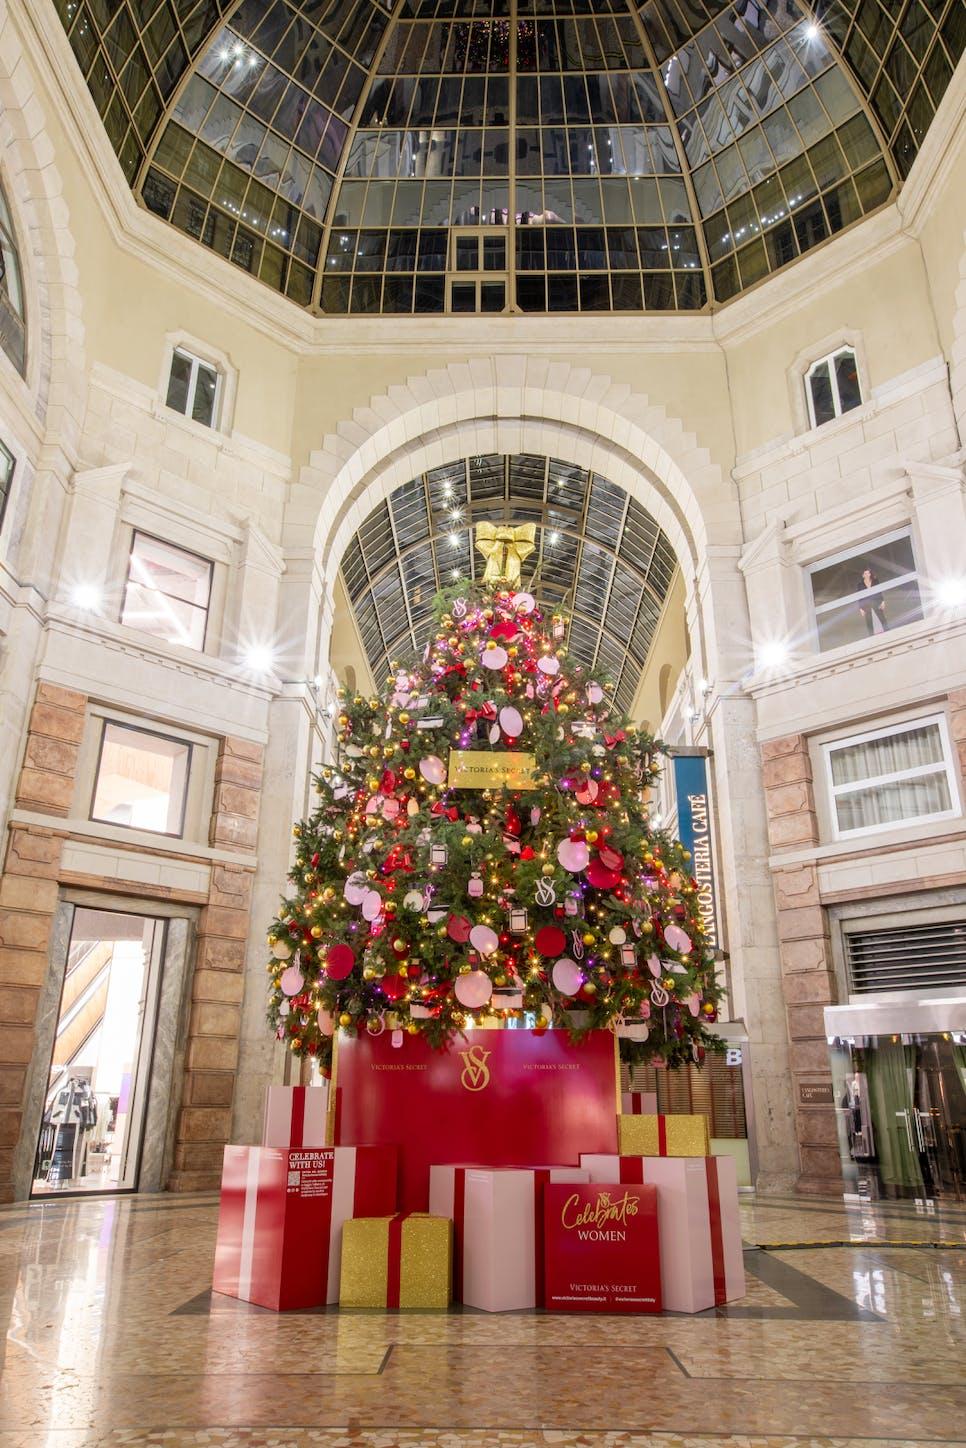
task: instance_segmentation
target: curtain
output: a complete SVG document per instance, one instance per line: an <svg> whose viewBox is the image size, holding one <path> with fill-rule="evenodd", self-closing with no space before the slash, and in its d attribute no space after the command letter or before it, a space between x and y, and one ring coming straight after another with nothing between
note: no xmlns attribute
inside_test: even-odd
<svg viewBox="0 0 966 1448"><path fill-rule="evenodd" d="M925 1189L917 1151L909 1143L916 1140L912 1116L914 1105L911 1077L915 1067L916 1048L880 1037L876 1047L863 1055L869 1090L881 1180L886 1187ZM905 1117L897 1116L897 1112L907 1112Z"/></svg>
<svg viewBox="0 0 966 1448"><path fill-rule="evenodd" d="M953 1062L964 1093L966 1093L966 1046L953 1042L951 1044Z"/></svg>
<svg viewBox="0 0 966 1448"><path fill-rule="evenodd" d="M946 772L938 772L928 776L876 786L837 796L835 800L839 829L846 830L863 828L936 814L948 810L951 804Z"/></svg>
<svg viewBox="0 0 966 1448"><path fill-rule="evenodd" d="M930 725L834 750L830 753L833 783L837 786L857 781L874 779L880 776L941 763L943 759L942 744L938 724Z"/></svg>

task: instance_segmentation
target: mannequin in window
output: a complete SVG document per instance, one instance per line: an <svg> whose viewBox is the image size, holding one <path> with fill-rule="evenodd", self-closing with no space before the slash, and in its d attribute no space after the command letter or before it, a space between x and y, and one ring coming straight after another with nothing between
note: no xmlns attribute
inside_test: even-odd
<svg viewBox="0 0 966 1448"><path fill-rule="evenodd" d="M860 600L859 611L865 622L867 634L872 635L887 631L888 625L885 614L884 599L881 592L875 592ZM878 588L879 582L877 574L870 568L866 566L861 575L857 591L867 592Z"/></svg>

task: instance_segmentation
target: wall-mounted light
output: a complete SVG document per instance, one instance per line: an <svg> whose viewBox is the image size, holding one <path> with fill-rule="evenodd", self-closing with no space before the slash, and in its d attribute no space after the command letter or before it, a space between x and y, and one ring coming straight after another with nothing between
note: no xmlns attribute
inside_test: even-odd
<svg viewBox="0 0 966 1448"><path fill-rule="evenodd" d="M251 644L244 650L243 661L246 667L253 672L266 674L272 671L275 658L275 652L270 646L261 644Z"/></svg>
<svg viewBox="0 0 966 1448"><path fill-rule="evenodd" d="M103 602L103 591L97 584L89 583L78 583L72 589L70 595L70 602L78 609L91 612L98 612Z"/></svg>
<svg viewBox="0 0 966 1448"><path fill-rule="evenodd" d="M937 601L943 609L958 609L966 606L966 577L960 576L950 576L941 580L936 584L935 591Z"/></svg>
<svg viewBox="0 0 966 1448"><path fill-rule="evenodd" d="M757 664L759 671L773 671L781 669L789 663L790 651L787 641L780 639L764 641L757 651Z"/></svg>

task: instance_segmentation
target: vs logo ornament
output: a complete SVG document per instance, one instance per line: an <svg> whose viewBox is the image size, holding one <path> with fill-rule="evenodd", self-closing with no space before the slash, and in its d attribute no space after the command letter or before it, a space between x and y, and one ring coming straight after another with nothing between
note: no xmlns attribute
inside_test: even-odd
<svg viewBox="0 0 966 1448"><path fill-rule="evenodd" d="M471 1092L477 1092L487 1087L491 1081L490 1072L486 1062L492 1052L479 1046L473 1046L469 1050L459 1053L464 1063L460 1079L463 1087Z"/></svg>

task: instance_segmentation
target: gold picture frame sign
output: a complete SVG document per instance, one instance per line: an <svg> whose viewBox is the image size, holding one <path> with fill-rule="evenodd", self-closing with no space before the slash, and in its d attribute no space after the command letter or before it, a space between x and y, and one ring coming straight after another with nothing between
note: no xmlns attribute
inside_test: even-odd
<svg viewBox="0 0 966 1448"><path fill-rule="evenodd" d="M536 789L536 761L535 754L524 752L477 750L451 750L449 754L448 787L468 789L508 788L520 790Z"/></svg>

